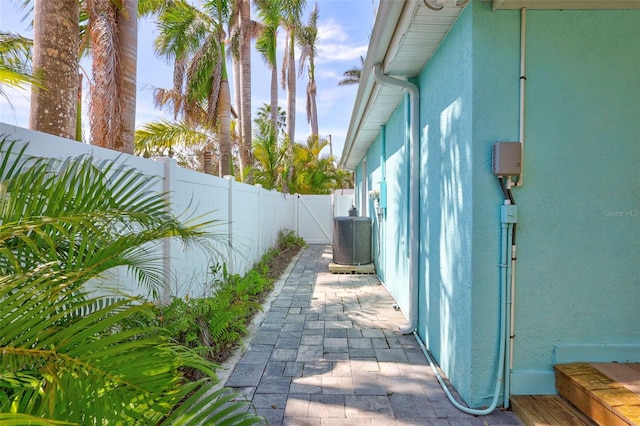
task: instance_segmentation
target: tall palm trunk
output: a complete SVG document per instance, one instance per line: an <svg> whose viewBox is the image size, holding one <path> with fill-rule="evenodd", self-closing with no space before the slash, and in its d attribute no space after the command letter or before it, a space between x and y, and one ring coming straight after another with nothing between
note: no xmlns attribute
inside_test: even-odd
<svg viewBox="0 0 640 426"><path fill-rule="evenodd" d="M33 71L42 74L45 90L32 85L29 126L31 129L75 140L76 130L76 108L78 95L79 37L79 8L77 0L36 0L34 10L34 36Z"/></svg>
<svg viewBox="0 0 640 426"><path fill-rule="evenodd" d="M136 88L137 34L137 0L127 0L123 2L124 7L121 11L111 0L89 0L88 4L92 47L92 70L93 82L91 88L90 116L92 144L103 147L133 154L134 147Z"/></svg>
<svg viewBox="0 0 640 426"><path fill-rule="evenodd" d="M228 81L224 76L220 84L220 91L218 97L218 106L217 104L218 118L219 170L219 176L232 175L231 161L230 122L230 93Z"/></svg>
<svg viewBox="0 0 640 426"><path fill-rule="evenodd" d="M295 115L296 93L296 83L295 60L295 32L293 28L289 29L288 42L289 43L287 67L287 103L286 120L287 134L291 143L295 143Z"/></svg>
<svg viewBox="0 0 640 426"><path fill-rule="evenodd" d="M241 126L242 117L240 109L242 101L241 100L241 80L240 76L241 72L240 61L235 55L232 55L232 71L233 75L234 95L234 104L237 109L236 109L235 113L238 114L236 121ZM240 140L242 137L242 132L241 127L238 131Z"/></svg>
<svg viewBox="0 0 640 426"><path fill-rule="evenodd" d="M207 174L213 174L213 155L212 153L213 149L213 145L212 143L208 143L205 147L203 153L203 172Z"/></svg>
<svg viewBox="0 0 640 426"><path fill-rule="evenodd" d="M137 16L138 0L123 0L124 10L118 10L116 18L120 51L121 75L120 88L122 121L120 127L121 130L115 142L115 150L132 154L134 149L136 99L137 61Z"/></svg>
<svg viewBox="0 0 640 426"><path fill-rule="evenodd" d="M319 133L318 124L318 117L316 99L316 84L315 79L310 79L309 83L308 92L308 109L310 116L309 118L310 122L311 131L311 135L318 137Z"/></svg>
<svg viewBox="0 0 640 426"><path fill-rule="evenodd" d="M240 155L241 175L249 167L253 165L252 145L251 98L251 33L250 0L240 0L240 26L241 30L240 35L240 83L242 92L240 108L241 122L241 140ZM251 182L251 176L247 176L247 181Z"/></svg>
<svg viewBox="0 0 640 426"><path fill-rule="evenodd" d="M119 44L116 23L116 6L109 0L88 0L87 5L89 11L90 31L92 51L92 81L91 86L89 114L92 144L98 146L115 150L115 142L120 131L121 113L121 102L118 83L121 73L121 65L118 58Z"/></svg>
<svg viewBox="0 0 640 426"><path fill-rule="evenodd" d="M276 133L277 137L279 134L278 119L278 89L277 64L271 65L271 74L272 72L271 81L271 92L270 97L271 101L270 108L270 115L272 127Z"/></svg>
<svg viewBox="0 0 640 426"><path fill-rule="evenodd" d="M270 119L272 127L276 133L276 138L279 134L278 121L278 88L277 73L278 69L277 58L277 33L283 18L284 8L284 4L281 0L276 2L269 0L255 0L256 6L258 7L259 15L263 22L263 27L262 32L256 43L256 48L262 55L271 70Z"/></svg>

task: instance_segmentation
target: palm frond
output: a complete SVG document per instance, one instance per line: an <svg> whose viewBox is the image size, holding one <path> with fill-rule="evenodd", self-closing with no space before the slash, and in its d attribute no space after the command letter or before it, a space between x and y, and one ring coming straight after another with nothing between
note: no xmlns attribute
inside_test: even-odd
<svg viewBox="0 0 640 426"><path fill-rule="evenodd" d="M34 75L30 65L31 61L31 54L32 40L17 34L4 32L0 32L0 83L7 86L25 89L30 85L34 85L40 88L44 88L41 76ZM0 90L0 94L5 95L4 91Z"/></svg>
<svg viewBox="0 0 640 426"><path fill-rule="evenodd" d="M188 392L193 392L185 402L174 412L161 423L165 425L204 424L210 424L250 425L263 423L265 419L250 411L251 405L245 398L228 388L214 390L214 384L205 380L201 380L184 387Z"/></svg>
<svg viewBox="0 0 640 426"><path fill-rule="evenodd" d="M6 387L6 377L23 382L21 386L11 386L10 404L23 407L23 413L73 421L79 424L95 424L106 419L149 419L166 414L176 402L173 395L181 388L178 368L188 365L196 366L212 377L214 371L202 359L171 344L166 331L162 329L131 329L119 330L115 327L124 319L135 314L151 315L150 307L133 298L124 298L82 316L77 315L78 309L95 305L96 299L88 299L81 293L68 293L65 288L70 282L83 283L87 277L84 272L62 272L50 265L26 274L8 275L0 278L0 321L3 331L0 341L2 354L3 380L0 387Z"/></svg>
<svg viewBox="0 0 640 426"><path fill-rule="evenodd" d="M233 424L252 424L262 421L226 390L211 394L214 381L213 365L188 348L173 344L166 329L131 325L125 320L133 316L153 316L152 308L140 298L122 295L116 298L92 296L85 287L90 279L115 266L122 265L138 268L140 281L149 270L146 246L162 237L176 236L189 242L205 236L200 225L181 224L170 212L162 194L153 191L153 180L115 161L93 162L86 156L61 162L27 158L14 142L1 141L0 184L0 346L0 419L2 424L75 425L98 424L184 424L183 419L222 419ZM194 384L186 383L180 371L185 368L196 368L208 378ZM151 271L151 277L159 276L158 271Z"/></svg>
<svg viewBox="0 0 640 426"><path fill-rule="evenodd" d="M135 154L147 156L151 153L169 155L177 148L200 147L206 143L211 138L210 134L193 127L184 122L170 122L164 119L144 124L142 128L137 130L135 136Z"/></svg>
<svg viewBox="0 0 640 426"><path fill-rule="evenodd" d="M38 265L54 262L60 270L88 270L95 276L117 266L127 267L153 293L164 278L149 245L164 238L176 237L185 242L195 242L204 247L208 244L202 225L190 225L182 223L170 213L169 206L162 194L153 190L158 181L116 161L93 162L90 157L81 157L64 161L19 158L14 162L4 161L0 166L0 189L3 193L0 202L0 271L5 274L27 271ZM8 157L13 156L5 150L14 148L9 143L0 141L0 151Z"/></svg>

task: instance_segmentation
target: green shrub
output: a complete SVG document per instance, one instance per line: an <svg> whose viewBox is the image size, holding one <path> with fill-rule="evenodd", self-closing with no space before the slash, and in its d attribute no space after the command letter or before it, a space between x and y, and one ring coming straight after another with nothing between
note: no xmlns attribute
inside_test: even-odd
<svg viewBox="0 0 640 426"><path fill-rule="evenodd" d="M238 396L226 389L215 392L214 365L189 348L176 344L168 330L157 326L156 308L136 297L123 296L116 298L94 296L89 292L88 281L116 267L127 267L137 279L153 293L162 279L150 258L147 245L171 237L194 244L205 237L204 225L185 225L171 213L165 197L153 190L154 181L136 170L114 161L95 162L88 156L60 161L28 158L12 141L0 140L0 424L149 425L229 424L255 424L263 420L247 409L247 401L234 401ZM195 382L187 381L181 371L187 368L199 371L203 378Z"/></svg>
<svg viewBox="0 0 640 426"><path fill-rule="evenodd" d="M175 342L191 349L207 360L218 363L222 362L232 354L247 333L247 326L255 314L262 309L262 303L271 290L281 268L275 265L275 261L288 262L289 256L282 260L281 255L296 252L306 243L291 231L280 231L277 246L266 252L261 259L246 275L230 274L224 264L211 267L212 280L210 284L212 297L182 298L174 297L168 305L154 305L155 315L149 318L128 318L127 323L139 325L140 321L150 326L160 326L168 330ZM184 373L194 381L202 376L196 369L184 368Z"/></svg>

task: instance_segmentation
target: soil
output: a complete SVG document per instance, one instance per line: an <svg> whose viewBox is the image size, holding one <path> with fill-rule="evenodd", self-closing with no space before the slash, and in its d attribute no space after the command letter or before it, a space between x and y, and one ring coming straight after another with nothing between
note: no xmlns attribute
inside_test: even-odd
<svg viewBox="0 0 640 426"><path fill-rule="evenodd" d="M284 248L280 249L279 254L273 258L269 264L269 269L268 276L273 279L277 280L287 268L291 261L303 248L299 246L288 248Z"/></svg>

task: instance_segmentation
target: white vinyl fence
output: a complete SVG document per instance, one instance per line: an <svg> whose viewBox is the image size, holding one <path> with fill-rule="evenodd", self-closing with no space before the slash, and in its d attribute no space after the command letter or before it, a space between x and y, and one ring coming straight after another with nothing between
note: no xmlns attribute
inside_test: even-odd
<svg viewBox="0 0 640 426"><path fill-rule="evenodd" d="M343 215L344 206L352 205L352 194L341 195L303 196L285 194L234 181L233 177L221 178L178 167L174 159L166 158L150 160L76 142L6 124L0 122L0 139L15 140L28 144L26 154L36 157L63 159L87 154L98 160L115 160L137 169L146 175L158 177L156 191L169 193L173 213L185 220L191 218L197 222L218 221L207 230L219 237L212 239L210 249L204 250L200 247L185 247L178 241L167 241L153 248L165 273L165 287L161 292L161 299L166 300L172 295L181 297L205 294L212 279L211 266L225 264L230 273L245 274L267 250L275 245L279 231L285 229L293 230L310 244L331 244L332 215ZM138 288L133 278L121 270L104 279L107 285L117 287L131 294L146 294L146 289Z"/></svg>

